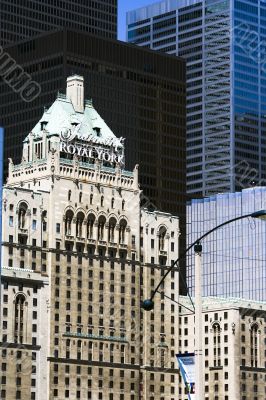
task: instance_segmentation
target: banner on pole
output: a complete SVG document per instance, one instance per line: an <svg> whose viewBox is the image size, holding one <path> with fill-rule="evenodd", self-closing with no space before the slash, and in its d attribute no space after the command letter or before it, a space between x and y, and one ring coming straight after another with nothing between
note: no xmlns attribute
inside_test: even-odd
<svg viewBox="0 0 266 400"><path fill-rule="evenodd" d="M195 391L195 354L193 353L187 353L181 354L181 353L176 355L178 362L181 374L188 394L189 400L196 400Z"/></svg>

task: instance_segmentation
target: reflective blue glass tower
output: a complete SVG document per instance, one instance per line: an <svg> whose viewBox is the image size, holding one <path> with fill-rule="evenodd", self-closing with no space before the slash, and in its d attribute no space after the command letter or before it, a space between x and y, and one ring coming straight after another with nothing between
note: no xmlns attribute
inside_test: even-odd
<svg viewBox="0 0 266 400"><path fill-rule="evenodd" d="M260 185L266 183L266 74L266 2L262 0L167 0L127 13L127 41L159 51L184 57L187 62L187 188L189 193L206 196L222 192L232 192L255 184Z"/></svg>
<svg viewBox="0 0 266 400"><path fill-rule="evenodd" d="M203 250L203 292L205 296L238 297L266 302L266 221L256 219L246 218L222 227L206 237L202 242ZM254 187L240 192L214 195L208 198L192 200L187 206L187 246L203 234L220 224L236 217L248 214L259 210L266 209L266 187ZM194 252L190 251L187 258L187 279L189 290L193 295L194 291Z"/></svg>

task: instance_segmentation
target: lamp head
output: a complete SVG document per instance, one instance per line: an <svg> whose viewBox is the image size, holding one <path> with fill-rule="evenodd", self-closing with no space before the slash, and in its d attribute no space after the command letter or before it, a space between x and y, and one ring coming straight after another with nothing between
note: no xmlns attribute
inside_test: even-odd
<svg viewBox="0 0 266 400"><path fill-rule="evenodd" d="M257 218L262 220L266 220L266 210L258 210L260 211L253 212L251 215L252 218Z"/></svg>
<svg viewBox="0 0 266 400"><path fill-rule="evenodd" d="M147 299L143 301L141 305L141 306L145 311L149 311L153 310L154 306L154 302L151 299Z"/></svg>

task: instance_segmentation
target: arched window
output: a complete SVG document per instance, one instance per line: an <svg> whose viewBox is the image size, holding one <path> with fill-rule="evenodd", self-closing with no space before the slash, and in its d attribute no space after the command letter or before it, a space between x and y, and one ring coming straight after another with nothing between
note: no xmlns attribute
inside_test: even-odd
<svg viewBox="0 0 266 400"><path fill-rule="evenodd" d="M104 203L104 196L101 196L101 207L103 207Z"/></svg>
<svg viewBox="0 0 266 400"><path fill-rule="evenodd" d="M98 222L98 240L104 240L104 232L106 220L104 216L100 216Z"/></svg>
<svg viewBox="0 0 266 400"><path fill-rule="evenodd" d="M76 237L81 238L83 234L82 230L83 222L85 217L83 213L84 212L80 212L77 214L76 225Z"/></svg>
<svg viewBox="0 0 266 400"><path fill-rule="evenodd" d="M25 296L22 294L20 294L16 297L15 302L15 320L14 339L15 343L23 343L24 337L23 338L24 329L25 309Z"/></svg>
<svg viewBox="0 0 266 400"><path fill-rule="evenodd" d="M122 219L120 222L119 227L119 242L120 244L124 244L125 242L125 236L127 223L126 220Z"/></svg>
<svg viewBox="0 0 266 400"><path fill-rule="evenodd" d="M125 208L125 200L123 200L122 203L122 210L126 209Z"/></svg>
<svg viewBox="0 0 266 400"><path fill-rule="evenodd" d="M113 216L112 218L110 218L109 222L108 239L109 242L115 242L115 234L116 220Z"/></svg>
<svg viewBox="0 0 266 400"><path fill-rule="evenodd" d="M250 338L251 356L251 367L258 367L258 358L259 340L259 331L258 324L253 324L250 330Z"/></svg>
<svg viewBox="0 0 266 400"><path fill-rule="evenodd" d="M93 194L90 194L90 205L92 205L93 201Z"/></svg>
<svg viewBox="0 0 266 400"><path fill-rule="evenodd" d="M114 206L114 201L115 201L113 197L111 200L111 207L113 210Z"/></svg>
<svg viewBox="0 0 266 400"><path fill-rule="evenodd" d="M163 251L165 247L165 243L166 229L165 227L161 227L159 231L159 250L162 251Z"/></svg>
<svg viewBox="0 0 266 400"><path fill-rule="evenodd" d="M68 201L72 200L71 199L71 190L69 190L68 193Z"/></svg>
<svg viewBox="0 0 266 400"><path fill-rule="evenodd" d="M95 219L95 216L93 214L89 214L87 221L87 238L89 239L93 238L93 231Z"/></svg>
<svg viewBox="0 0 266 400"><path fill-rule="evenodd" d="M27 208L28 208L27 204L23 202L19 205L18 218L18 224L20 229L22 229L26 228L26 218Z"/></svg>
<svg viewBox="0 0 266 400"><path fill-rule="evenodd" d="M71 230L72 222L74 214L72 210L67 210L65 218L65 235L67 235L71 236Z"/></svg>
<svg viewBox="0 0 266 400"><path fill-rule="evenodd" d="M212 327L213 333L213 342L214 360L214 366L217 367L221 366L221 329L219 323L214 323Z"/></svg>

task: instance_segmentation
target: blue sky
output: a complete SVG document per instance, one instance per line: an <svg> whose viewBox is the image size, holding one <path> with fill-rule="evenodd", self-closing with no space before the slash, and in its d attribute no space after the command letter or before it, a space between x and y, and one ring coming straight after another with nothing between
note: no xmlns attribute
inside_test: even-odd
<svg viewBox="0 0 266 400"><path fill-rule="evenodd" d="M158 0L118 0L118 39L121 40L125 40L126 36L126 12L137 8L158 2Z"/></svg>

